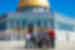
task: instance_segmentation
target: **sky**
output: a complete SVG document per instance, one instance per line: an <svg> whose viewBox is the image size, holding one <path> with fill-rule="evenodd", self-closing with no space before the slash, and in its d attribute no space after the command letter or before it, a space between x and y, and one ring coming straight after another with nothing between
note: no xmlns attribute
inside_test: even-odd
<svg viewBox="0 0 75 50"><path fill-rule="evenodd" d="M66 16L75 18L75 13L74 15L75 11L75 0L49 0L49 1L51 4L52 9L55 13L55 11L60 13L61 14L65 15ZM19 6L17 6L19 2L19 0L0 0L0 14L8 12L16 12L16 8Z"/></svg>

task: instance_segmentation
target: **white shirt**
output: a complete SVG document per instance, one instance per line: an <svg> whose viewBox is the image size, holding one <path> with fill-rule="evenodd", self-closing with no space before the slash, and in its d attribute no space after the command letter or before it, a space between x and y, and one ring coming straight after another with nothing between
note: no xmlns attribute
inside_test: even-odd
<svg viewBox="0 0 75 50"><path fill-rule="evenodd" d="M26 39L31 39L31 34L26 34Z"/></svg>

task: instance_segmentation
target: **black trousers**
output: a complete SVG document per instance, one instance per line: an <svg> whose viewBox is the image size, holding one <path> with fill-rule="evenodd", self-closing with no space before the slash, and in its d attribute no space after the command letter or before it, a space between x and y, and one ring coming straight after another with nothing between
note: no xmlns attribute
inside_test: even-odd
<svg viewBox="0 0 75 50"><path fill-rule="evenodd" d="M50 44L50 41L48 40L40 40L38 44L38 47L41 48L42 48L44 44L45 44L47 48Z"/></svg>
<svg viewBox="0 0 75 50"><path fill-rule="evenodd" d="M38 47L41 48L42 48L42 43L41 39L38 43Z"/></svg>
<svg viewBox="0 0 75 50"><path fill-rule="evenodd" d="M50 39L51 44L51 48L55 48L55 39Z"/></svg>

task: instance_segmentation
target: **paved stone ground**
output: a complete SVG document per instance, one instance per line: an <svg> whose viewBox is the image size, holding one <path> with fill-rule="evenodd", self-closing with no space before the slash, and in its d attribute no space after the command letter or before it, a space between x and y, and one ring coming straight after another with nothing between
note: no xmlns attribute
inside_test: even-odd
<svg viewBox="0 0 75 50"><path fill-rule="evenodd" d="M14 42L8 41L10 42L5 42L1 41L0 44L0 50L75 50L75 42L74 41L72 42L61 42L63 41L59 42L56 42L56 48L54 49L46 49L48 48L44 49L46 48L38 49L28 49L24 48L24 44L26 44L24 42L26 41L21 41L17 42L13 41Z"/></svg>

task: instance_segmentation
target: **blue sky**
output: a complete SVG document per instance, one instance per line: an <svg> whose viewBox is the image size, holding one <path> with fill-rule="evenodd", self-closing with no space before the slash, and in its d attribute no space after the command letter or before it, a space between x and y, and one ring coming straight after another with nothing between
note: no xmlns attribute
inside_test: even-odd
<svg viewBox="0 0 75 50"><path fill-rule="evenodd" d="M51 2L51 3L53 10L65 15L66 16L74 17L75 15L75 0L50 0ZM6 12L16 12L16 8L19 2L19 0L0 0L0 14Z"/></svg>

